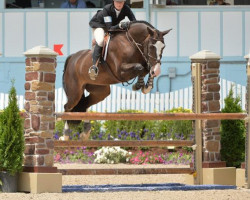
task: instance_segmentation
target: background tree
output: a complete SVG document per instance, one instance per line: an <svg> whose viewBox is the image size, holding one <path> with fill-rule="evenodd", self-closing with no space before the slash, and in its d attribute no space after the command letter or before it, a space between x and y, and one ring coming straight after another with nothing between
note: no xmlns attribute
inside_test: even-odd
<svg viewBox="0 0 250 200"><path fill-rule="evenodd" d="M246 131L245 127L244 120L222 120L221 123L221 159L226 162L227 166L234 167L240 167L242 161L243 163L245 156L245 139ZM224 99L225 105L226 106L222 109L222 113L242 113L243 111L240 104L240 97L238 97L234 98L232 88L231 88L229 92L229 95Z"/></svg>
<svg viewBox="0 0 250 200"><path fill-rule="evenodd" d="M25 148L24 143L24 137L23 122L20 116L18 105L17 106L16 90L14 87L14 81L12 81L12 86L9 93L9 103L0 116L0 171L5 171L12 175L16 174L18 172L22 171L23 158L24 148Z"/></svg>

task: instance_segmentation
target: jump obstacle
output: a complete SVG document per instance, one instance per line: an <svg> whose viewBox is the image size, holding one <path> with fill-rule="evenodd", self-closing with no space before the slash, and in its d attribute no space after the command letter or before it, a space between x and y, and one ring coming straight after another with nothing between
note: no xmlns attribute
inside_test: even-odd
<svg viewBox="0 0 250 200"><path fill-rule="evenodd" d="M67 146L82 145L86 146L93 145L106 145L113 146L133 145L137 146L144 145L150 146L159 145L165 146L172 145L169 141L159 143L160 141L136 141L129 141L129 144L121 143L110 143L110 141L88 143L78 142L53 141L53 133L55 126L55 116L67 120L80 119L95 120L93 119L136 120L194 120L194 124L195 140L189 143L186 141L179 141L175 144L179 146L191 146L195 149L194 158L194 169L185 169L187 173L193 173L194 184L203 184L203 177L202 173L203 161L209 162L211 164L221 163L219 156L219 146L220 140L217 136L220 124L219 119L245 119L249 124L250 120L247 114L249 113L249 106L246 114L232 113L220 113L219 100L220 100L219 93L219 61L220 57L209 51L203 51L196 54L191 57L191 62L193 90L193 112L196 114L128 114L106 113L64 113L62 114L54 113L55 78L56 54L48 48L39 46L25 52L26 57L26 80L25 87L26 91L25 96L26 101L25 106L26 113L24 126L25 130L25 139L26 145L24 165L24 172L29 174L23 174L23 182L27 181L27 176L31 176L35 173L45 172L49 174L46 178L46 184L43 184L43 189L40 185L32 192L56 192L62 190L60 179L60 174L57 173L57 168L53 166L53 151L55 146ZM248 178L249 164L250 159L246 159L246 187L250 189L250 178ZM167 171L165 168L165 173L176 173L178 169ZM250 153L249 142L246 148L246 156ZM250 65L248 62L247 69L248 78L250 74ZM23 185L20 191L31 191ZM49 179L53 179L58 177L58 183ZM205 134L210 134L211 137L201 137ZM42 177L35 177L38 183ZM250 100L248 91L247 100ZM203 142L208 145L203 147ZM248 141L248 133L247 135L247 143ZM123 172L115 172L119 174ZM143 172L138 171L139 174Z"/></svg>

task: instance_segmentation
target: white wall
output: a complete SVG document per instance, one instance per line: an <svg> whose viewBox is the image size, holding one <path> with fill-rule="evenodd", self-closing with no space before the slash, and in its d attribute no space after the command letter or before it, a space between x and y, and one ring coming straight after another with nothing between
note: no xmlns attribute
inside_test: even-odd
<svg viewBox="0 0 250 200"><path fill-rule="evenodd" d="M234 57L243 56L249 53L250 45L250 6L249 11L241 10L229 11L213 7L214 11L210 6L210 10L184 9L186 10L176 9L171 10L167 9L159 9L151 12L151 21L154 26L160 30L174 29L165 37L166 47L163 56L176 57L187 57L203 49L208 49L213 51L223 57L229 56ZM88 23L95 11L88 12L87 10L77 12L59 11L42 11L40 10L36 12L30 11L22 12L18 11L12 12L0 13L0 38L0 49L3 49L4 57L23 57L23 52L37 45L45 45L52 49L55 44L63 44L62 52L66 56L81 49L90 48L91 32ZM135 14L138 20L146 20L146 13L143 11L136 11Z"/></svg>

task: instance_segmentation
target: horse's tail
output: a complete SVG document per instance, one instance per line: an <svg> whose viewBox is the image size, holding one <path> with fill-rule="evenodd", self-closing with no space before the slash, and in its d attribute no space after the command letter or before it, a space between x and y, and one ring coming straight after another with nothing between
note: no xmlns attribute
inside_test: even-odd
<svg viewBox="0 0 250 200"><path fill-rule="evenodd" d="M66 94L67 94L67 90L64 79L65 72L70 58L71 58L72 55L69 55L66 60L64 66L63 75L62 82L63 88Z"/></svg>

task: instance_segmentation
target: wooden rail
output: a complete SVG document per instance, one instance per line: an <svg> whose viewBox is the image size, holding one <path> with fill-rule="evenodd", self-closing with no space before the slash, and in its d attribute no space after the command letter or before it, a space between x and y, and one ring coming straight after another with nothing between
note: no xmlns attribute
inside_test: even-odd
<svg viewBox="0 0 250 200"><path fill-rule="evenodd" d="M131 141L97 141L93 140L85 141L56 141L55 139L54 144L54 146L57 147L84 147L82 146L93 147L111 146L130 147L146 147L144 146L151 147L156 147L175 146L179 146L177 147L184 146L190 146L194 145L194 142L192 141L186 141L182 140L178 141L164 141L158 140L138 141L139 140Z"/></svg>
<svg viewBox="0 0 250 200"><path fill-rule="evenodd" d="M131 169L133 168L125 168L115 169L111 168L113 169L58 169L58 173L62 173L62 175L121 175L134 174L132 175L139 174L192 174L194 171L194 169L186 168L137 168Z"/></svg>
<svg viewBox="0 0 250 200"><path fill-rule="evenodd" d="M160 113L96 113L70 112L66 112L64 113L55 113L55 114L57 118L61 118L63 120L138 120L136 121L145 120L207 120L224 120L228 120L245 119L248 115L244 113L203 113L199 114L191 113L166 113L168 114Z"/></svg>

